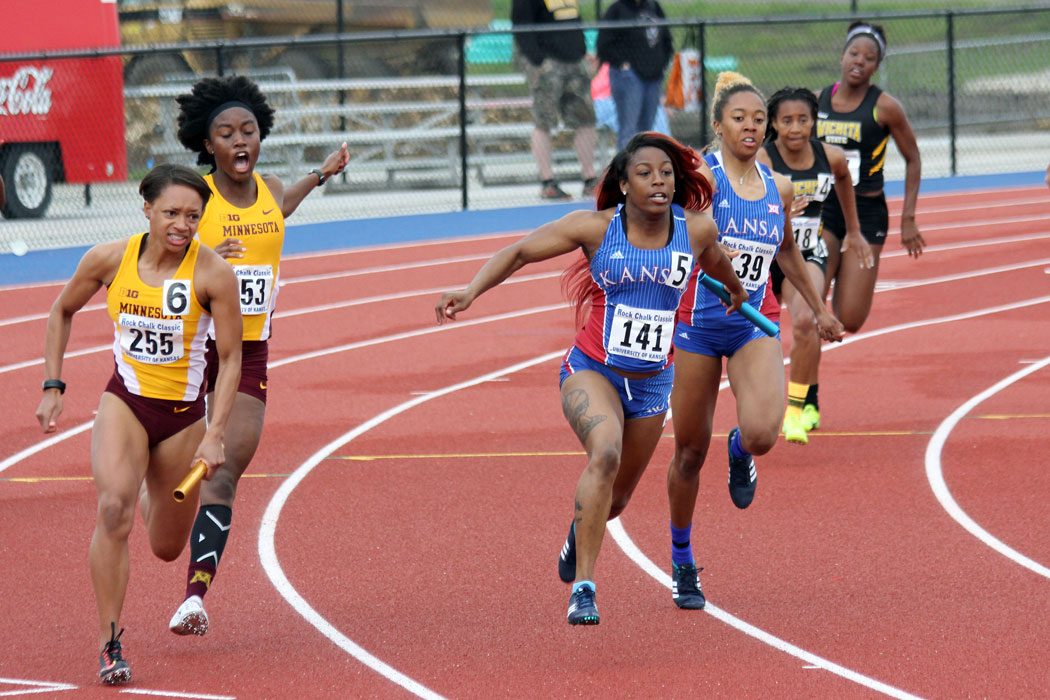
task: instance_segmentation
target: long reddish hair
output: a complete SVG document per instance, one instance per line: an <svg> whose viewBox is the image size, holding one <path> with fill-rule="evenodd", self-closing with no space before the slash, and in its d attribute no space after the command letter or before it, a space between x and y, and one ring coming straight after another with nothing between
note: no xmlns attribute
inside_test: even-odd
<svg viewBox="0 0 1050 700"><path fill-rule="evenodd" d="M603 174L596 195L596 209L600 210L616 206L627 200L620 184L628 180L628 168L636 152L642 148L655 147L666 153L671 162L674 174L675 186L672 201L686 209L703 210L710 206L713 194L711 185L698 169L701 163L701 157L695 150L678 142L669 136L656 132L640 132L633 137L624 148L615 155ZM592 298L599 290L590 276L590 262L582 251L579 259L563 272L561 279L563 293L575 310L576 327L581 328L586 320Z"/></svg>

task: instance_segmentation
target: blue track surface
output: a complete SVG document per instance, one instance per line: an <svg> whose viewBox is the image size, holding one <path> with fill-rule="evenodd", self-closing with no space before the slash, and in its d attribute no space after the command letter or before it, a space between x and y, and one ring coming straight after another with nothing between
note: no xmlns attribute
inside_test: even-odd
<svg viewBox="0 0 1050 700"><path fill-rule="evenodd" d="M576 209L590 207L591 203L581 202L569 204L553 204L504 209L416 215L288 226L284 249L286 254L301 253L514 231L530 230ZM65 280L71 276L87 247L32 251L21 257L10 254L0 254L0 285L6 285ZM1045 172L923 179L921 193L1039 185L1044 184ZM886 182L885 193L891 197L903 195L903 181Z"/></svg>

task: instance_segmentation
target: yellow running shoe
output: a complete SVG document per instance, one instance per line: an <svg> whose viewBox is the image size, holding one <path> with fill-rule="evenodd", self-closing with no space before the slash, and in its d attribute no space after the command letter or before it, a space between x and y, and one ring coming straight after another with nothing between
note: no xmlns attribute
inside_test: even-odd
<svg viewBox="0 0 1050 700"><path fill-rule="evenodd" d="M805 404L802 412L801 423L802 427L806 432L819 429L820 425L820 413L816 406L812 404Z"/></svg>
<svg viewBox="0 0 1050 700"><path fill-rule="evenodd" d="M788 442L804 445L808 444L808 437L800 419L794 416L785 416L783 426L783 434Z"/></svg>

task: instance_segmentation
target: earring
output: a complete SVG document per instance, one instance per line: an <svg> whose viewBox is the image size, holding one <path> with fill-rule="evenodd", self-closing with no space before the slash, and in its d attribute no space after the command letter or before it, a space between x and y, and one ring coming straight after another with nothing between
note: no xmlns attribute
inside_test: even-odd
<svg viewBox="0 0 1050 700"><path fill-rule="evenodd" d="M626 195L626 190L622 190L622 193L625 197Z"/></svg>

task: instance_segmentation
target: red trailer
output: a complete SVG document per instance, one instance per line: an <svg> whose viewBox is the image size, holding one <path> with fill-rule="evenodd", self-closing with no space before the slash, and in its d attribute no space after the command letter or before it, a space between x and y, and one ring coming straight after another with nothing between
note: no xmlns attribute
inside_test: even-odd
<svg viewBox="0 0 1050 700"><path fill-rule="evenodd" d="M0 0L0 139L0 172L6 185L7 200L2 211L9 218L42 217L50 204L53 182L84 183L127 181L127 171L123 95L122 61L120 56L23 60L5 59L3 54L120 47L116 0Z"/></svg>

